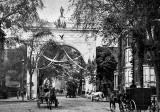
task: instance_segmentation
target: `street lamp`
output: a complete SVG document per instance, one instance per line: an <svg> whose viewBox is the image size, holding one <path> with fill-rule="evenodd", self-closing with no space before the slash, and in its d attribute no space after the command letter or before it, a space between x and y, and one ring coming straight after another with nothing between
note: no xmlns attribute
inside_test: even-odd
<svg viewBox="0 0 160 112"><path fill-rule="evenodd" d="M22 59L22 89L21 87L22 91L21 89L22 94L21 92L22 97L22 101L24 101L24 59Z"/></svg>

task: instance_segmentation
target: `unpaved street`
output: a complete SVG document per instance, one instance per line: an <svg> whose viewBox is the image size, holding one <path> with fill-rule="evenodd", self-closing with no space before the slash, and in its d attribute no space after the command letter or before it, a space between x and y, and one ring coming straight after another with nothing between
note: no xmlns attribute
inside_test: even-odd
<svg viewBox="0 0 160 112"><path fill-rule="evenodd" d="M37 102L36 101L28 102L15 102L17 101L9 102L0 102L0 112L110 112L109 107L109 103L107 102L92 102L91 99L89 99L77 96L77 98L67 98L64 96L57 96L57 97L59 101L59 105L56 109L53 104L52 110L49 110L46 106L46 104L42 104L39 109L37 106ZM118 112L120 112L119 111L115 111ZM118 108L116 109L118 110Z"/></svg>

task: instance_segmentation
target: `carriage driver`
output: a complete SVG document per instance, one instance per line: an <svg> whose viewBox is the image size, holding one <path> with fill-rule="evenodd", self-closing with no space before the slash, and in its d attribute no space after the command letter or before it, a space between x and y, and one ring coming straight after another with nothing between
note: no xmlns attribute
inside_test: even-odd
<svg viewBox="0 0 160 112"><path fill-rule="evenodd" d="M44 93L49 92L49 85L45 83L43 86L43 91L46 92Z"/></svg>
<svg viewBox="0 0 160 112"><path fill-rule="evenodd" d="M137 87L134 80L132 80L132 85L131 83L130 88L137 88Z"/></svg>

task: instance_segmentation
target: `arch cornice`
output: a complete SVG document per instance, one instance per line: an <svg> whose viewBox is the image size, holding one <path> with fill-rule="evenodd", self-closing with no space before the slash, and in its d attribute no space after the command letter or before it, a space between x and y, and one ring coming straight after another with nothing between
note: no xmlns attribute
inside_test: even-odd
<svg viewBox="0 0 160 112"><path fill-rule="evenodd" d="M63 29L65 28L51 28L52 30L52 34L54 35L46 36L44 37L39 40L39 46L37 47L37 51L39 51L41 47L43 47L44 44L51 40L52 40L61 45L67 45L72 47L78 50L81 54L82 55L85 62L88 63L89 58L92 62L95 59L96 55L96 37L95 33L97 32L96 30L86 29L87 30L81 29L77 29L69 28Z"/></svg>

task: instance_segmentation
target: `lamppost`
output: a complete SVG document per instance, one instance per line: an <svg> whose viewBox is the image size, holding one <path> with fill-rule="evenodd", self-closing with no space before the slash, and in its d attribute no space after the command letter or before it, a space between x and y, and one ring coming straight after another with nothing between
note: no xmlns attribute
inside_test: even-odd
<svg viewBox="0 0 160 112"><path fill-rule="evenodd" d="M22 59L22 85L21 89L22 101L24 101L24 59Z"/></svg>

